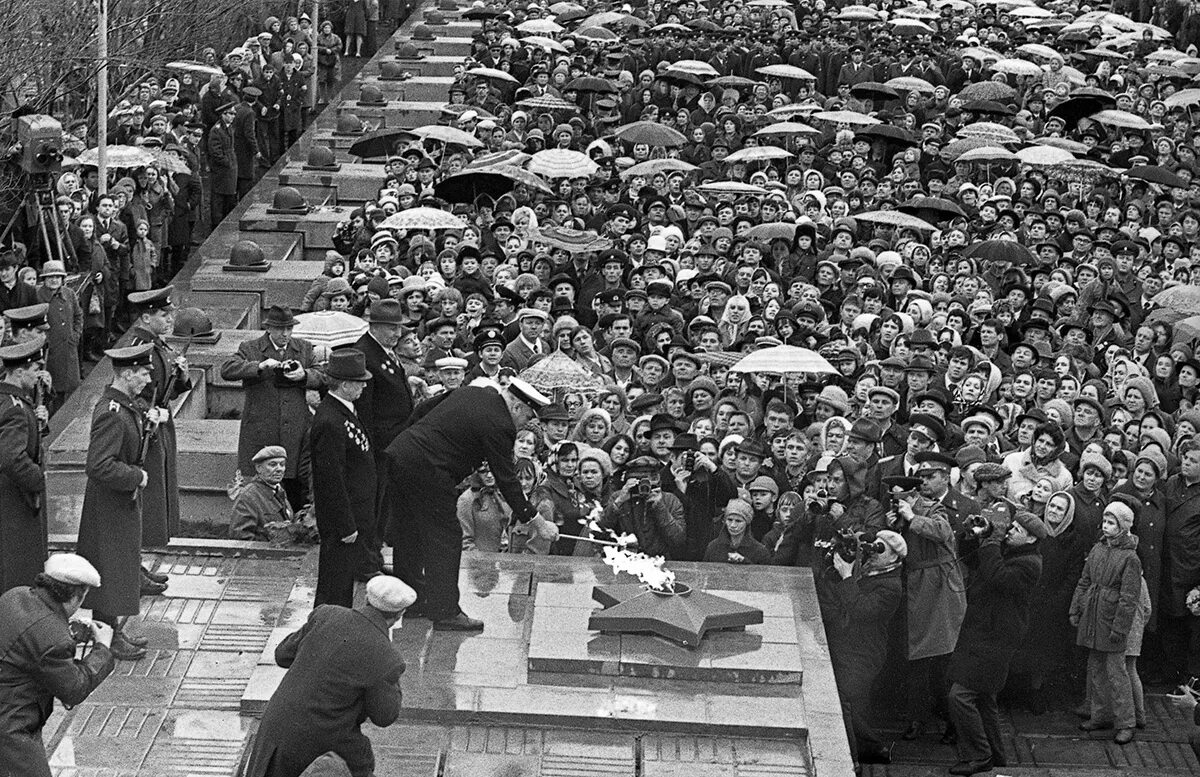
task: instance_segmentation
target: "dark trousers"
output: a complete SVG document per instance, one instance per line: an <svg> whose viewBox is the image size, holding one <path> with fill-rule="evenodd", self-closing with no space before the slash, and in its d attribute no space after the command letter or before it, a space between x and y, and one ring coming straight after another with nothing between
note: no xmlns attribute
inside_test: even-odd
<svg viewBox="0 0 1200 777"><path fill-rule="evenodd" d="M237 194L219 194L214 191L211 195L211 211L210 218L211 226L215 229L228 214L236 207L238 200Z"/></svg>
<svg viewBox="0 0 1200 777"><path fill-rule="evenodd" d="M956 682L951 687L948 696L949 716L957 734L958 757L963 761L982 761L992 758L1004 758L1000 726L999 710L995 694L974 691Z"/></svg>
<svg viewBox="0 0 1200 777"><path fill-rule="evenodd" d="M418 602L430 618L436 620L454 617L459 611L459 594L458 579L462 548L462 530L457 518L457 494L448 474L429 470L418 462L408 460L394 464L391 499L400 501L399 514L395 517L389 537L394 549L394 565L397 575L418 593Z"/></svg>
<svg viewBox="0 0 1200 777"><path fill-rule="evenodd" d="M255 184L255 180L253 177L247 178L239 177L237 180L238 199L245 197L251 190ZM256 163L253 160L252 165Z"/></svg>
<svg viewBox="0 0 1200 777"><path fill-rule="evenodd" d="M294 513L306 506L309 498L309 491L306 478L296 477L294 478L285 478L280 482L290 505Z"/></svg>
<svg viewBox="0 0 1200 777"><path fill-rule="evenodd" d="M909 719L915 721L925 721L932 705L934 714L943 718L947 715L946 706L947 693L949 689L947 677L950 654L907 661L906 685L907 689L906 697Z"/></svg>
<svg viewBox="0 0 1200 777"><path fill-rule="evenodd" d="M1166 664L1164 668L1171 679L1177 678L1181 681L1188 676L1200 676L1200 624L1194 616L1175 617L1159 615L1159 633L1163 649L1162 653Z"/></svg>
<svg viewBox="0 0 1200 777"><path fill-rule="evenodd" d="M353 543L343 543L340 539L322 540L319 551L317 584L315 593L314 606L325 604L334 604L350 608L353 604L354 581L361 554L361 537Z"/></svg>

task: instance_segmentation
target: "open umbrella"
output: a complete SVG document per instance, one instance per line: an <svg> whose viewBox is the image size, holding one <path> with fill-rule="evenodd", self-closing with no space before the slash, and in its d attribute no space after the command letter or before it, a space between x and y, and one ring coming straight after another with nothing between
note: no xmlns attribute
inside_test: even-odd
<svg viewBox="0 0 1200 777"><path fill-rule="evenodd" d="M1154 306L1171 310L1191 316L1200 315L1200 287L1190 285L1178 285L1165 289L1154 296L1151 300Z"/></svg>
<svg viewBox="0 0 1200 777"><path fill-rule="evenodd" d="M1150 124L1142 117L1127 111L1108 109L1091 115L1087 118L1100 123L1126 129L1139 130L1146 130L1150 129Z"/></svg>
<svg viewBox="0 0 1200 777"><path fill-rule="evenodd" d="M490 80L510 82L511 83L519 83L517 79L509 73L498 69L485 67L476 67L466 71L467 75Z"/></svg>
<svg viewBox="0 0 1200 777"><path fill-rule="evenodd" d="M1179 59L1184 59L1187 55L1183 52L1174 49L1160 49L1146 55L1147 61L1172 63Z"/></svg>
<svg viewBox="0 0 1200 777"><path fill-rule="evenodd" d="M1098 112L1115 105L1115 99L1111 96L1104 96L1088 93L1071 96L1048 111L1048 117L1058 117L1063 119L1068 129L1074 128L1080 119L1090 116Z"/></svg>
<svg viewBox="0 0 1200 777"><path fill-rule="evenodd" d="M622 178L628 178L636 176L648 177L661 172L671 172L675 171L690 172L697 170L696 166L676 158L663 158L650 160L633 165L620 174Z"/></svg>
<svg viewBox="0 0 1200 777"><path fill-rule="evenodd" d="M465 221L449 212L437 208L427 207L417 207L400 211L389 216L380 223L379 228L388 229L422 230L463 229L468 225Z"/></svg>
<svg viewBox="0 0 1200 777"><path fill-rule="evenodd" d="M684 25L676 23L662 23L651 27L650 32L675 32L690 33L692 29Z"/></svg>
<svg viewBox="0 0 1200 777"><path fill-rule="evenodd" d="M571 253L582 253L607 250L613 246L612 240L598 235L595 231L587 230L578 230L551 225L540 229L540 239L552 247L560 248Z"/></svg>
<svg viewBox="0 0 1200 777"><path fill-rule="evenodd" d="M823 357L809 349L788 345L781 345L755 351L748 354L730 368L732 372L747 373L768 373L781 374L804 373L837 374L837 370Z"/></svg>
<svg viewBox="0 0 1200 777"><path fill-rule="evenodd" d="M793 135L820 135L820 131L808 125L797 122L785 121L771 124L755 132L754 136Z"/></svg>
<svg viewBox="0 0 1200 777"><path fill-rule="evenodd" d="M797 103L778 107L767 112L767 115L778 120L784 120L803 115L809 116L821 110L821 106L814 103Z"/></svg>
<svg viewBox="0 0 1200 777"><path fill-rule="evenodd" d="M1077 159L1048 168L1050 177L1057 177L1069 181L1075 181L1089 186L1099 180L1116 178L1118 174L1113 168L1091 159Z"/></svg>
<svg viewBox="0 0 1200 777"><path fill-rule="evenodd" d="M966 214L958 204L952 200L936 197L919 196L898 206L897 210L931 222L950 220L956 218L965 218Z"/></svg>
<svg viewBox="0 0 1200 777"><path fill-rule="evenodd" d="M1129 59L1128 55L1109 49L1100 48L1090 48L1082 50L1079 54L1117 61L1124 61Z"/></svg>
<svg viewBox="0 0 1200 777"><path fill-rule="evenodd" d="M899 95L895 90L879 82L867 81L852 86L850 91L852 95L861 98L883 101L897 99Z"/></svg>
<svg viewBox="0 0 1200 777"><path fill-rule="evenodd" d="M742 194L765 195L766 190L758 186L736 181L721 181L702 184L696 187L699 191L707 194L726 195L737 195Z"/></svg>
<svg viewBox="0 0 1200 777"><path fill-rule="evenodd" d="M668 64L668 70L690 73L690 74L704 78L715 78L721 75L710 63L692 59L694 60L682 60Z"/></svg>
<svg viewBox="0 0 1200 777"><path fill-rule="evenodd" d="M498 9L483 7L472 7L462 13L462 18L474 21L481 21L496 18L503 15L504 12Z"/></svg>
<svg viewBox="0 0 1200 777"><path fill-rule="evenodd" d="M1016 51L1026 55L1039 57L1049 60L1064 60L1063 56L1058 52L1046 45L1033 43L1026 43L1017 47Z"/></svg>
<svg viewBox="0 0 1200 777"><path fill-rule="evenodd" d="M985 140L995 145L1020 142L1019 136L1010 128L994 122L975 122L960 128L956 134L960 138L968 138Z"/></svg>
<svg viewBox="0 0 1200 777"><path fill-rule="evenodd" d="M856 139L863 137L883 140L901 145L917 145L918 141L909 131L903 128L888 124L880 124L861 128L854 133Z"/></svg>
<svg viewBox="0 0 1200 777"><path fill-rule="evenodd" d="M668 69L658 76L659 79L673 85L682 87L693 86L700 88L704 87L705 83L705 79L692 73Z"/></svg>
<svg viewBox="0 0 1200 777"><path fill-rule="evenodd" d="M1015 266L1023 266L1036 263L1037 259L1031 250L1023 244L1015 240L999 239L980 241L968 247L964 253L968 257L1008 262Z"/></svg>
<svg viewBox="0 0 1200 777"><path fill-rule="evenodd" d="M570 80L564 87L565 91L587 92L594 93L616 93L617 89L613 83L605 79L592 76L583 76Z"/></svg>
<svg viewBox="0 0 1200 777"><path fill-rule="evenodd" d="M965 102L962 106L963 111L975 113L1006 116L1015 114L1015 109L1013 106L993 100L972 100Z"/></svg>
<svg viewBox="0 0 1200 777"><path fill-rule="evenodd" d="M1128 169L1125 174L1126 178L1141 180L1167 187L1184 189L1188 187L1188 183L1167 168L1159 166L1140 165Z"/></svg>
<svg viewBox="0 0 1200 777"><path fill-rule="evenodd" d="M835 124L844 124L854 126L869 126L882 123L880 120L862 113L854 111L842 110L835 110L831 111L820 111L813 113L812 118L825 121Z"/></svg>
<svg viewBox="0 0 1200 777"><path fill-rule="evenodd" d="M1039 77L1043 75L1042 68L1035 63L1022 59L1001 59L991 64L990 67L993 71L1003 73L1020 76L1028 76Z"/></svg>
<svg viewBox="0 0 1200 777"><path fill-rule="evenodd" d="M739 162L757 162L791 158L793 154L783 149L773 146L754 146L743 148L729 155L724 159L725 163L731 164Z"/></svg>
<svg viewBox="0 0 1200 777"><path fill-rule="evenodd" d="M435 184L434 191L437 196L451 203L473 203L479 195L488 195L494 199L510 192L520 183L538 191L549 194L553 191L544 181L526 170L510 166L497 166L488 168L474 169L453 175L443 179Z"/></svg>
<svg viewBox="0 0 1200 777"><path fill-rule="evenodd" d="M936 88L932 83L924 79L912 76L901 76L892 78L885 82L885 86L889 87L898 91L914 91L924 94L933 94Z"/></svg>
<svg viewBox="0 0 1200 777"><path fill-rule="evenodd" d="M597 164L588 156L584 153L568 149L547 149L534 154L527 166L530 171L549 178L586 178L595 174L599 169Z"/></svg>
<svg viewBox="0 0 1200 777"><path fill-rule="evenodd" d="M747 230L745 236L750 239L768 242L775 239L785 239L789 241L794 240L797 227L796 223L780 222L773 222L756 225Z"/></svg>
<svg viewBox="0 0 1200 777"><path fill-rule="evenodd" d="M1190 88L1178 91L1164 99L1165 106L1170 109L1195 105L1200 105L1200 88Z"/></svg>
<svg viewBox="0 0 1200 777"><path fill-rule="evenodd" d="M341 311L324 310L315 312L303 313L295 316L296 322L292 336L316 345L324 345L331 349L357 342L369 328L368 323L360 317Z"/></svg>
<svg viewBox="0 0 1200 777"><path fill-rule="evenodd" d="M207 77L214 75L222 75L225 73L221 68L194 61L186 60L181 61L175 61L167 63L166 68L183 72L189 72Z"/></svg>
<svg viewBox="0 0 1200 777"><path fill-rule="evenodd" d="M553 35L563 32L565 28L554 21L547 19L533 19L521 23L515 28L520 32L533 35Z"/></svg>
<svg viewBox="0 0 1200 777"><path fill-rule="evenodd" d="M160 149L152 149L151 153L154 159L155 165L165 172L173 174L191 174L191 169L183 159L176 155Z"/></svg>
<svg viewBox="0 0 1200 777"><path fill-rule="evenodd" d="M722 88L745 89L751 89L763 82L735 75L725 75L709 79L706 83L711 86L717 86Z"/></svg>
<svg viewBox="0 0 1200 777"><path fill-rule="evenodd" d="M532 156L516 149L507 149L482 155L472 160L466 165L466 169L476 169L499 166L512 167L521 167L529 161Z"/></svg>
<svg viewBox="0 0 1200 777"><path fill-rule="evenodd" d="M568 49L559 42L549 37L538 35L530 35L520 39L522 43L540 48L557 53L568 53Z"/></svg>
<svg viewBox="0 0 1200 777"><path fill-rule="evenodd" d="M989 101L1006 102L1012 100L1017 94L1016 89L999 81L989 80L967 84L959 93L960 98L966 101Z"/></svg>
<svg viewBox="0 0 1200 777"><path fill-rule="evenodd" d="M875 210L852 215L856 222L865 222L885 225L905 229L913 229L923 231L936 231L939 227L918 217L899 210Z"/></svg>
<svg viewBox="0 0 1200 777"><path fill-rule="evenodd" d="M644 144L654 147L679 147L686 143L687 139L682 133L675 129L653 121L636 121L616 128L614 135L618 138L629 143Z"/></svg>
<svg viewBox="0 0 1200 777"><path fill-rule="evenodd" d="M579 392L584 393L597 391L603 387L603 381L562 351L556 351L537 361L522 371L519 377L540 391L557 399L562 394Z"/></svg>
<svg viewBox="0 0 1200 777"><path fill-rule="evenodd" d="M439 141L444 143L463 146L470 148L479 148L485 145L474 135L452 127L441 125L425 125L410 130L411 134L424 139Z"/></svg>
<svg viewBox="0 0 1200 777"><path fill-rule="evenodd" d="M918 20L905 18L892 18L888 23L892 25L894 33L900 36L916 36L930 34L935 31L927 24Z"/></svg>
<svg viewBox="0 0 1200 777"><path fill-rule="evenodd" d="M574 111L578 110L578 106L572 103L550 94L545 94L521 100L516 103L518 107L529 110L554 111Z"/></svg>
<svg viewBox="0 0 1200 777"><path fill-rule="evenodd" d="M1037 137L1032 142L1045 146L1049 146L1071 152L1073 154L1086 154L1091 150L1086 144L1070 139L1052 136Z"/></svg>
<svg viewBox="0 0 1200 777"><path fill-rule="evenodd" d="M1021 162L1034 166L1049 166L1073 161L1075 157L1071 152L1049 145L1034 145L1017 151L1016 156Z"/></svg>
<svg viewBox="0 0 1200 777"><path fill-rule="evenodd" d="M620 41L620 35L613 31L603 27L587 27L576 31L571 34L575 37L595 42L601 42L603 43Z"/></svg>
<svg viewBox="0 0 1200 777"><path fill-rule="evenodd" d="M842 8L838 15L834 18L839 21L858 22L876 22L881 21L879 13L875 10L866 6L858 5L851 5Z"/></svg>
<svg viewBox="0 0 1200 777"><path fill-rule="evenodd" d="M946 144L941 150L940 155L944 161L953 161L966 152L973 149L995 145L996 141L984 138L966 137L961 137L953 140Z"/></svg>
<svg viewBox="0 0 1200 777"><path fill-rule="evenodd" d="M410 130L395 128L376 130L367 134L355 141L348 149L349 154L363 159L385 157L395 153L401 141L410 140L415 136Z"/></svg>
<svg viewBox="0 0 1200 777"><path fill-rule="evenodd" d="M580 25L582 28L595 27L604 27L610 25L616 25L626 21L629 17L629 14L613 11L603 11L586 18Z"/></svg>
<svg viewBox="0 0 1200 777"><path fill-rule="evenodd" d="M769 77L773 77L783 79L808 80L815 80L815 76L802 68L795 66L783 64L774 64L757 68L756 72Z"/></svg>
<svg viewBox="0 0 1200 777"><path fill-rule="evenodd" d="M107 145L106 150L106 166L117 168L134 168L146 166L154 162L154 156L149 149L137 146L119 145ZM92 148L84 151L78 156L76 161L81 165L98 165L98 148Z"/></svg>
<svg viewBox="0 0 1200 777"><path fill-rule="evenodd" d="M1018 157L1012 152L998 146L985 146L966 151L956 159L956 162L969 162L998 163L1018 161Z"/></svg>
<svg viewBox="0 0 1200 777"><path fill-rule="evenodd" d="M687 26L692 30L700 30L706 32L716 32L724 29L714 22L708 19L695 19L687 22Z"/></svg>

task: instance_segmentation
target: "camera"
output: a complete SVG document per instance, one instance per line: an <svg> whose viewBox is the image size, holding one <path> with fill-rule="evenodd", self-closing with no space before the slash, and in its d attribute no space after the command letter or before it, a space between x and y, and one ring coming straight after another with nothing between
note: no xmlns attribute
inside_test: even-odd
<svg viewBox="0 0 1200 777"><path fill-rule="evenodd" d="M847 528L837 531L830 540L815 542L815 546L825 549L827 559L832 560L835 553L847 562L853 562L861 554L864 562L886 550L886 545L875 537L873 533L858 532L852 529Z"/></svg>
<svg viewBox="0 0 1200 777"><path fill-rule="evenodd" d="M60 168L63 158L62 145L62 124L50 116L39 114L20 116L17 120L16 137L21 146L20 165L25 172L32 174L42 174L54 172Z"/></svg>
<svg viewBox="0 0 1200 777"><path fill-rule="evenodd" d="M77 644L84 645L91 641L94 635L91 626L86 622L78 620L71 620L68 625L72 640Z"/></svg>
<svg viewBox="0 0 1200 777"><path fill-rule="evenodd" d="M275 385L285 387L295 387L299 382L288 378L285 375L303 367L298 360L291 359L283 362L275 369Z"/></svg>
<svg viewBox="0 0 1200 777"><path fill-rule="evenodd" d="M689 470L694 469L697 459L697 453L694 451L688 451L684 454L683 459L684 467Z"/></svg>
<svg viewBox="0 0 1200 777"><path fill-rule="evenodd" d="M297 360L285 360L280 366L280 370L285 373L294 371L301 368L301 363Z"/></svg>
<svg viewBox="0 0 1200 777"><path fill-rule="evenodd" d="M994 529L992 524L987 518L982 515L968 515L964 523L968 533L978 537L988 537Z"/></svg>
<svg viewBox="0 0 1200 777"><path fill-rule="evenodd" d="M806 510L811 513L818 514L822 514L827 511L828 507L829 494L827 490L822 489L817 491L813 498L806 500Z"/></svg>

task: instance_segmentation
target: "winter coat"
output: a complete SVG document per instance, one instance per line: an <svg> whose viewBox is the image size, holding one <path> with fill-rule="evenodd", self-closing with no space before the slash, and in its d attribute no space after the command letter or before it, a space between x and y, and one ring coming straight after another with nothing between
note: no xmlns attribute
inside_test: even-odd
<svg viewBox="0 0 1200 777"><path fill-rule="evenodd" d="M1048 477L1053 483L1053 491L1063 491L1070 490L1074 484L1074 480L1068 468L1059 460L1055 459L1039 467L1032 462L1030 449L1011 452L1005 456L1002 463L1013 473L1008 482L1008 498L1016 502L1023 496L1033 490L1037 480L1042 477Z"/></svg>
<svg viewBox="0 0 1200 777"><path fill-rule="evenodd" d="M872 684L887 659L889 626L902 598L902 571L898 568L878 574L855 574L844 580L838 579L834 570L826 568L823 576L832 578L823 586L829 593L826 606L821 607L828 638L830 656L840 692L845 697L861 698L869 693Z"/></svg>
<svg viewBox="0 0 1200 777"><path fill-rule="evenodd" d="M31 585L47 559L47 530L45 506L45 478L41 448L42 436L27 392L10 383L0 381L0 593L18 586Z"/></svg>
<svg viewBox="0 0 1200 777"><path fill-rule="evenodd" d="M238 493L232 506L229 533L229 539L248 541L268 541L271 535L266 528L267 523L282 521L289 522L293 519L292 509L281 486L273 486L255 476Z"/></svg>
<svg viewBox="0 0 1200 777"><path fill-rule="evenodd" d="M770 551L747 532L743 536L737 548L732 545L730 536L724 528L717 537L711 541L705 551L703 560L707 562L732 563L738 563L755 565L768 564L772 561ZM737 552L746 559L741 562L730 561L729 554Z"/></svg>
<svg viewBox="0 0 1200 777"><path fill-rule="evenodd" d="M662 556L669 560L678 559L685 549L686 526L682 504L673 494L664 492L659 499L650 499L638 505L631 499L619 505L613 501L604 511L599 523L602 527L624 534L634 534L638 539L639 550L651 556Z"/></svg>
<svg viewBox="0 0 1200 777"><path fill-rule="evenodd" d="M229 196L237 195L237 182L239 169L232 129L221 119L210 128L207 139L207 146L211 175L210 183L211 193Z"/></svg>
<svg viewBox="0 0 1200 777"><path fill-rule="evenodd" d="M1078 627L1076 644L1092 650L1125 653L1126 639L1131 629L1140 597L1142 582L1142 570L1136 551L1139 539L1136 535L1126 533L1113 538L1105 537L1095 544L1089 553L1071 603L1070 618Z"/></svg>
<svg viewBox="0 0 1200 777"><path fill-rule="evenodd" d="M1006 682L1010 664L1028 623L1030 606L1041 571L1041 557L1036 543L1016 547L1002 546L1000 537L986 539L976 550L969 549L970 541L964 541L962 553L971 569L967 609L950 666L950 680L979 693L998 694Z"/></svg>
<svg viewBox="0 0 1200 777"><path fill-rule="evenodd" d="M1200 584L1200 484L1188 486L1180 474L1169 478L1165 486L1167 497L1167 508L1165 524L1165 563L1162 578L1162 592L1161 601L1167 615L1173 617L1189 616L1185 601L1188 591Z"/></svg>
<svg viewBox="0 0 1200 777"><path fill-rule="evenodd" d="M958 561L955 534L949 522L946 509L939 503L920 496L913 505L914 517L903 534L909 550L903 565L906 584L907 654L909 661L953 653L967 608L966 587Z"/></svg>
<svg viewBox="0 0 1200 777"><path fill-rule="evenodd" d="M1084 562L1095 535L1080 526L1077 512L1070 526L1057 536L1048 537L1038 542L1042 558L1042 572L1031 607L1028 628L1024 636L1019 662L1022 670L1053 672L1070 652L1075 637L1069 619L1071 602L1082 572Z"/></svg>
<svg viewBox="0 0 1200 777"><path fill-rule="evenodd" d="M511 518L511 510L494 489L472 487L460 495L457 502L457 516L463 533L462 550L478 550L488 552L498 552L504 550L507 544L506 531Z"/></svg>
<svg viewBox="0 0 1200 777"><path fill-rule="evenodd" d="M1161 606L1164 582L1163 573L1167 502L1167 498L1161 486L1156 487L1148 499L1143 499L1129 480L1113 490L1112 495L1125 494L1136 506L1132 533L1138 537L1137 552L1154 608L1145 627L1152 632L1157 630L1157 620Z"/></svg>
<svg viewBox="0 0 1200 777"><path fill-rule="evenodd" d="M51 376L54 392L68 394L79 388L81 377L78 348L83 328L83 311L75 291L65 286L53 291L44 286L37 287L37 300L48 304L47 317L48 326L46 367Z"/></svg>
<svg viewBox="0 0 1200 777"><path fill-rule="evenodd" d="M139 291L150 290L154 284L154 273L159 263L159 251L154 242L148 238L142 239L136 239L131 247L130 258L132 278L132 288Z"/></svg>

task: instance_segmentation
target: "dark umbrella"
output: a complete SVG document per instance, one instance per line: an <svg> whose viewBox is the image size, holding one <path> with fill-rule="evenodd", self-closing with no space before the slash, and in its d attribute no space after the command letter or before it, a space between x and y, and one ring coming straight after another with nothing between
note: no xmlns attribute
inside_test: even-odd
<svg viewBox="0 0 1200 777"><path fill-rule="evenodd" d="M1010 263L1016 266L1025 266L1036 263L1037 259L1030 249L1015 240L993 239L973 244L964 252L964 256L986 260L996 260Z"/></svg>
<svg viewBox="0 0 1200 777"><path fill-rule="evenodd" d="M498 17L504 14L502 11L492 8L481 7L477 8L470 8L462 14L462 18L470 20L484 20Z"/></svg>
<svg viewBox="0 0 1200 777"><path fill-rule="evenodd" d="M1015 110L1012 106L1003 104L993 100L973 100L965 102L962 106L963 111L983 114L1002 115L1011 115L1015 114Z"/></svg>
<svg viewBox="0 0 1200 777"><path fill-rule="evenodd" d="M1099 90L1091 89L1077 91L1061 103L1053 107L1048 113L1048 117L1059 117L1064 121L1068 129L1075 127L1079 120L1092 115L1102 110L1112 108L1116 103L1113 97Z"/></svg>
<svg viewBox="0 0 1200 777"><path fill-rule="evenodd" d="M555 16L554 21L561 25L566 25L571 22L581 20L589 17L592 12L582 10L569 10L564 13Z"/></svg>
<svg viewBox="0 0 1200 777"><path fill-rule="evenodd" d="M722 28L712 21L705 19L701 19L688 22L687 25L695 29L710 32L720 31Z"/></svg>
<svg viewBox="0 0 1200 777"><path fill-rule="evenodd" d="M752 80L741 76L731 75L725 75L708 80L707 84L713 86L718 86L722 88L731 88L738 89L754 87L762 82Z"/></svg>
<svg viewBox="0 0 1200 777"><path fill-rule="evenodd" d="M534 175L518 168L489 168L460 173L446 178L434 185L435 194L448 202L455 203L472 203L481 195L488 195L494 199L512 191L518 183L523 183L545 193L551 193L550 187Z"/></svg>
<svg viewBox="0 0 1200 777"><path fill-rule="evenodd" d="M582 76L569 81L564 87L564 91L569 91L597 93L616 93L617 89L613 83L602 78L591 76Z"/></svg>
<svg viewBox="0 0 1200 777"><path fill-rule="evenodd" d="M410 130L397 128L390 128L372 132L355 141L348 149L349 154L361 158L367 158L384 157L394 153L398 142L403 139L411 140L416 137Z"/></svg>
<svg viewBox="0 0 1200 777"><path fill-rule="evenodd" d="M896 90L882 83L869 81L857 84L851 87L851 94L857 97L862 98L884 101L898 99L899 96Z"/></svg>
<svg viewBox="0 0 1200 777"><path fill-rule="evenodd" d="M966 216L966 214L957 203L949 199L934 197L919 197L898 206L897 210L914 215L931 222L938 222Z"/></svg>
<svg viewBox="0 0 1200 777"><path fill-rule="evenodd" d="M676 71L668 71L658 76L658 79L677 86L690 86L703 87L706 81L691 73Z"/></svg>
<svg viewBox="0 0 1200 777"><path fill-rule="evenodd" d="M1141 180L1172 188L1188 189L1188 183L1171 171L1161 166L1148 166L1143 165L1130 168L1125 174L1128 178Z"/></svg>
<svg viewBox="0 0 1200 777"><path fill-rule="evenodd" d="M903 128L887 124L880 124L865 127L855 132L855 137L864 136L896 143L902 145L917 145L918 141L912 134Z"/></svg>

